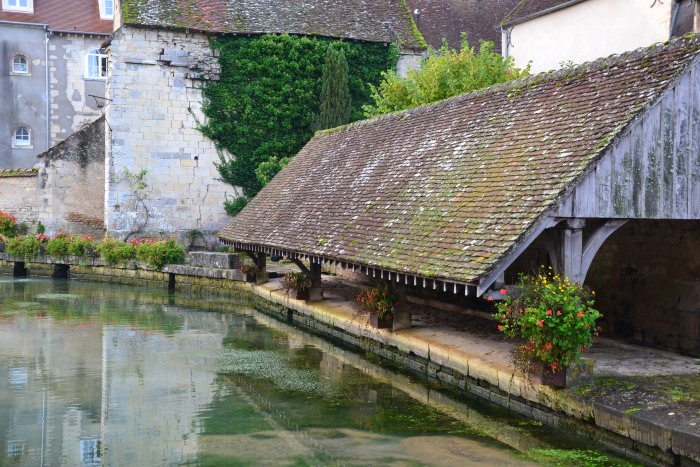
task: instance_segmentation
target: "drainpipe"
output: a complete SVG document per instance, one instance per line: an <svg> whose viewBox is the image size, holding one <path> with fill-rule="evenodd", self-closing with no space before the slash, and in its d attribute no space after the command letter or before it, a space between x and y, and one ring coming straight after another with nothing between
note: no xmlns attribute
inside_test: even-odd
<svg viewBox="0 0 700 467"><path fill-rule="evenodd" d="M673 38L673 33L676 26L677 20L678 18L682 0L675 0L673 4L672 18L670 26L669 37L669 38Z"/></svg>
<svg viewBox="0 0 700 467"><path fill-rule="evenodd" d="M51 99L49 85L50 85L49 78L49 37L50 33L47 25L44 26L45 32L45 77L46 99L46 125L47 123L46 132L46 149L48 150L50 147L50 101Z"/></svg>

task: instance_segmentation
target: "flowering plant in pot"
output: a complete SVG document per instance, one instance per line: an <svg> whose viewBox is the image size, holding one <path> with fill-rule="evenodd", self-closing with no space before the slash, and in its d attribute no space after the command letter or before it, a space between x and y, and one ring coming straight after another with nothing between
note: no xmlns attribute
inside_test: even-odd
<svg viewBox="0 0 700 467"><path fill-rule="evenodd" d="M515 352L515 362L519 369L530 372L539 366L544 370L543 377L548 377L547 373L565 376L566 367L579 361L583 351L591 346L593 337L598 335L600 327L596 327L596 320L602 316L594 307L594 293L580 284L552 272L551 268L533 275L519 275L518 290L496 305L497 309L496 316L500 323L498 329L509 337L524 339L523 343L517 346ZM565 385L560 381L553 381L553 385Z"/></svg>
<svg viewBox="0 0 700 467"><path fill-rule="evenodd" d="M300 271L298 272L290 272L282 277L281 282L283 287L287 293L294 296L293 298L301 299L305 300L309 298L309 290L312 285L311 279L307 273Z"/></svg>
<svg viewBox="0 0 700 467"><path fill-rule="evenodd" d="M251 262L244 262L239 266L239 270L246 275L246 282L254 282L256 278L256 275L258 271L258 266Z"/></svg>
<svg viewBox="0 0 700 467"><path fill-rule="evenodd" d="M398 294L387 285L383 285L368 289L362 289L355 298L361 309L370 313L370 321L374 327L390 327L393 316L393 307L397 304L399 299Z"/></svg>

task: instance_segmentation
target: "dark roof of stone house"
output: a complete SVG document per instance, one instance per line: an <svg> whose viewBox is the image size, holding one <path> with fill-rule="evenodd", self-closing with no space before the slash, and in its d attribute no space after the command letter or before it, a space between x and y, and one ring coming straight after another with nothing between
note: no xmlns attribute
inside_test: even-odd
<svg viewBox="0 0 700 467"><path fill-rule="evenodd" d="M504 27L508 27L548 13L579 3L586 0L521 0L519 4L502 20L501 25Z"/></svg>
<svg viewBox="0 0 700 467"><path fill-rule="evenodd" d="M498 26L505 15L515 7L520 0L406 0L410 10L414 15L414 20L428 45L438 50L442 45L442 38L446 39L449 46L459 50L463 32L467 33L467 39L470 45L478 48L479 40L493 41L495 50L500 53L501 47L501 33ZM421 13L418 19L415 14L416 9Z"/></svg>
<svg viewBox="0 0 700 467"><path fill-rule="evenodd" d="M34 0L34 14L0 10L0 21L18 22L38 24L47 24L50 30L80 33L102 34L107 35L113 33L113 21L100 19L98 0Z"/></svg>
<svg viewBox="0 0 700 467"><path fill-rule="evenodd" d="M206 0L194 2L190 0L122 0L124 23L128 25L151 26L194 30L224 34L246 33L250 34L283 33L342 38L376 42L392 42L397 34L401 47L418 49L425 48L425 43L415 26L404 0L307 0L303 2L296 0ZM391 22L392 32L385 22Z"/></svg>
<svg viewBox="0 0 700 467"><path fill-rule="evenodd" d="M547 216L635 119L660 98L661 93L699 56L700 40L695 36L547 74L542 74L405 111L398 112L318 133L219 235L222 240L243 249L278 250L414 276L464 284L477 284L534 233Z"/></svg>

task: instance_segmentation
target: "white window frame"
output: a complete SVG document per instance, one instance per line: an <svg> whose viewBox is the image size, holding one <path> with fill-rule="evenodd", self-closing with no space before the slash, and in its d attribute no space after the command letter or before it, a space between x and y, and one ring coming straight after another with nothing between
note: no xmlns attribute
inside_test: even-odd
<svg viewBox="0 0 700 467"><path fill-rule="evenodd" d="M114 16L115 0L98 0L100 14L100 18L104 20L113 19Z"/></svg>
<svg viewBox="0 0 700 467"><path fill-rule="evenodd" d="M7 11L29 13L34 14L33 0L2 0L2 10Z"/></svg>
<svg viewBox="0 0 700 467"><path fill-rule="evenodd" d="M103 49L92 49L86 54L85 69L85 73L84 78L87 79L103 80L107 79L108 57Z"/></svg>
<svg viewBox="0 0 700 467"><path fill-rule="evenodd" d="M28 126L24 125L19 125L13 128L12 137L12 148L32 148L32 131ZM19 139L18 137L21 131L21 136Z"/></svg>
<svg viewBox="0 0 700 467"><path fill-rule="evenodd" d="M29 61L24 54L17 54L12 57L11 64L11 74L16 75L29 75ZM16 68L16 62L21 58L24 62L24 70Z"/></svg>

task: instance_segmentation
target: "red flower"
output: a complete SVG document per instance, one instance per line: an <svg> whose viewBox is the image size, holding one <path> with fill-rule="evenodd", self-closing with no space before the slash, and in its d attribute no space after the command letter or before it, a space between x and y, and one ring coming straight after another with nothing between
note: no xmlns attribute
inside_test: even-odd
<svg viewBox="0 0 700 467"><path fill-rule="evenodd" d="M546 315L550 316L552 315L552 311L551 309L546 311Z"/></svg>
<svg viewBox="0 0 700 467"><path fill-rule="evenodd" d="M503 327L502 325L498 325L498 330L501 331Z"/></svg>
<svg viewBox="0 0 700 467"><path fill-rule="evenodd" d="M488 299L488 301L492 301L495 299L491 296L489 296Z"/></svg>
<svg viewBox="0 0 700 467"><path fill-rule="evenodd" d="M500 291L500 292L502 295L506 295L507 294L507 290L503 288Z"/></svg>
<svg viewBox="0 0 700 467"><path fill-rule="evenodd" d="M536 323L537 326L542 327L543 327L544 320L537 320Z"/></svg>
<svg viewBox="0 0 700 467"><path fill-rule="evenodd" d="M577 315L578 318L582 318L584 315L584 313L583 312L579 312Z"/></svg>
<svg viewBox="0 0 700 467"><path fill-rule="evenodd" d="M557 316L561 316L562 315L561 311L558 310L557 312Z"/></svg>

